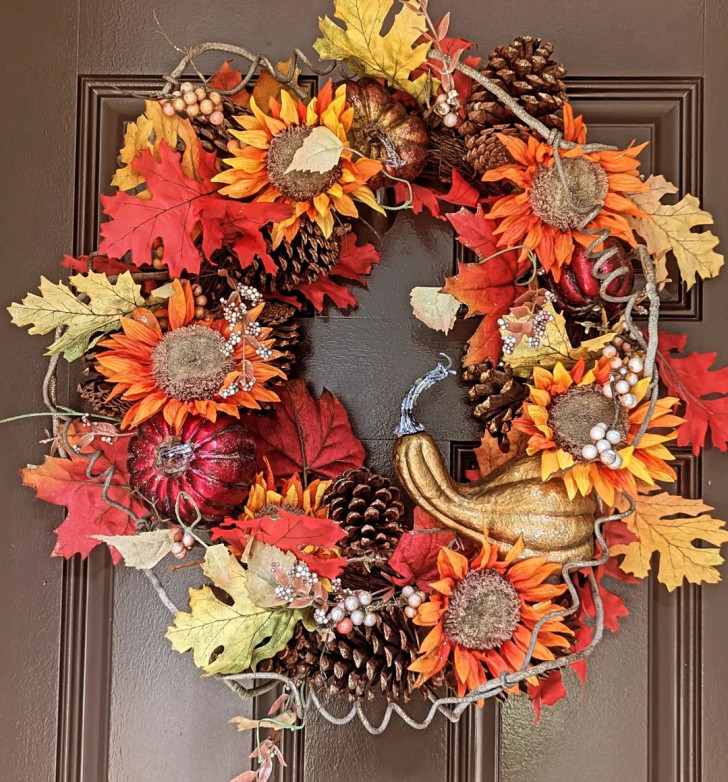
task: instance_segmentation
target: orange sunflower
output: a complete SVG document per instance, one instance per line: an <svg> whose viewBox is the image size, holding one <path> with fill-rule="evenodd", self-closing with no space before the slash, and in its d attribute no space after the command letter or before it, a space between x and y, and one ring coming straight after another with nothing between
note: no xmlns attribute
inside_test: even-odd
<svg viewBox="0 0 728 782"><path fill-rule="evenodd" d="M536 366L529 398L524 404L522 417L514 420L514 427L529 436L527 452L531 455L541 452L541 471L544 482L558 475L564 480L568 496L573 499L577 492L585 496L593 490L610 506L614 506L617 491L636 496L639 482L654 486L656 481L674 481L677 475L666 462L675 458L663 444L676 438L675 428L684 421L672 413L679 399L672 397L659 398L647 428L670 429L665 435L646 431L636 445L632 444L649 411L649 400L643 401L650 382L649 378L642 378L631 390L638 404L630 410L616 404L603 393L603 386L609 382L610 370L608 359L600 358L593 369L586 372L583 358L569 372L559 362L552 371ZM591 430L605 421L622 436L613 449L619 458L609 467L598 458L586 459L582 451L592 443Z"/></svg>
<svg viewBox="0 0 728 782"><path fill-rule="evenodd" d="M270 115L263 113L252 97L249 104L254 116L235 117L245 130L230 132L242 145L232 150L234 157L224 160L231 167L217 175L212 181L227 183L219 193L238 199L253 197L257 201L273 202L279 200L292 205L294 212L292 217L273 226L272 241L274 249L285 239L290 242L297 233L304 215L316 223L328 239L334 228L334 211L347 217L358 218L356 199L383 213L372 191L365 183L381 170L381 163L367 158L352 159L354 153L348 148L347 135L355 112L346 105L346 85L341 85L333 96L333 85L329 82L307 105L294 100L287 91L281 91L281 102L270 98ZM337 163L326 170L288 170L296 153L317 126L328 129L344 146Z"/></svg>
<svg viewBox="0 0 728 782"><path fill-rule="evenodd" d="M265 511L273 506L282 507L295 512L302 512L306 515L318 518L328 518L328 506L322 506L323 497L331 482L330 480L313 480L304 488L301 479L297 474L286 480L277 492L273 474L265 458L267 468L266 473L260 472L250 489L248 498L243 512L247 518L255 518L261 515L266 515Z"/></svg>
<svg viewBox="0 0 728 782"><path fill-rule="evenodd" d="M239 407L259 409L261 402L279 402L279 397L263 385L272 378L286 378L281 370L268 362L281 354L272 350L273 340L266 339L271 329L261 329L257 341L262 347L259 352L248 340L241 340L231 352L226 341L232 332L242 328L242 324L232 327L224 320L204 322L194 320L195 304L189 281L173 280L174 294L170 297L167 309L155 311L139 307L127 318L121 318L122 333L117 333L99 344L108 349L97 356L97 367L107 380L116 385L109 398L119 395L133 403L121 422L122 429L137 426L161 410L168 425L180 428L188 415L197 415L215 422L218 412L239 417ZM248 311L249 318L255 321L264 306L263 302ZM161 318L168 320L168 329L164 333L160 325ZM246 373L245 384L241 368L244 362Z"/></svg>
<svg viewBox="0 0 728 782"><path fill-rule="evenodd" d="M422 604L414 621L417 625L434 627L420 645L420 656L409 668L420 674L416 684L420 686L443 669L452 656L459 697L485 683L488 679L519 670L525 659L535 625L542 618L560 608L551 601L566 592L566 585L545 583L546 579L560 572L560 565L541 557L518 559L524 549L521 538L502 560L497 545L484 541L482 550L472 562L462 555L444 546L438 554L439 580L430 585L434 590L428 601ZM572 631L557 617L541 624L533 652L533 660L546 661L555 659L554 649L570 648ZM528 682L537 686L538 677L529 677Z"/></svg>
<svg viewBox="0 0 728 782"><path fill-rule="evenodd" d="M516 186L515 191L496 200L486 217L498 221L494 234L499 236L498 245L504 247L524 245L520 259L526 258L529 249L534 251L545 269L550 270L555 280L559 280L562 266L569 263L577 243L585 247L594 241L594 237L578 229L586 214L582 210L598 205L602 207L597 217L586 225L587 229L607 229L612 235L635 247L636 241L627 220L626 215L649 217L627 195L647 191L648 187L639 179L637 155L647 144L631 145L626 150L583 153L581 146L559 152L571 199L567 198L555 163L552 146L531 135L526 143L517 137L499 134L498 138L515 161L488 171L483 176L484 181L508 180ZM581 116L575 118L568 102L564 107L564 139L583 145L586 141L586 127Z"/></svg>

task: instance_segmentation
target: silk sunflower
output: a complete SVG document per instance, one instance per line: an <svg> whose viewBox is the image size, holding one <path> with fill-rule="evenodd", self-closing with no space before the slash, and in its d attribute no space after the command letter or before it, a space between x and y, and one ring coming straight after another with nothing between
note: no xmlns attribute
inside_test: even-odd
<svg viewBox="0 0 728 782"><path fill-rule="evenodd" d="M595 490L608 506L614 506L617 492L624 492L636 497L638 483L654 486L656 481L674 481L677 475L667 462L675 458L664 444L676 438L676 427L683 423L683 419L672 413L679 399L672 397L659 398L646 429L662 429L664 434L648 431L634 444L638 432L649 413L650 401L644 399L651 380L644 377L631 389L637 404L630 410L604 395L604 386L609 384L610 373L609 360L602 358L587 372L582 358L569 372L559 362L552 371L539 367L534 369L530 398L524 402L523 415L514 421L514 427L528 436L527 453L531 455L541 453L541 474L544 481L560 476L564 481L568 496L573 499L577 492L585 496ZM591 430L603 426L603 422L621 435L613 448L618 457L610 467L598 458L588 459L583 454L584 448L592 443Z"/></svg>
<svg viewBox="0 0 728 782"><path fill-rule="evenodd" d="M215 421L219 412L238 417L240 408L260 409L261 402L279 402L275 392L265 387L266 382L274 378L286 378L281 370L268 362L280 355L272 349L274 340L267 339L271 329L261 328L256 342L265 349L258 352L249 339L240 340L233 350L226 349L227 339L232 331L241 329L242 325L231 326L226 320L207 322L194 321L195 301L188 281L175 280L167 309L155 311L139 307L127 318L121 318L121 331L100 343L106 350L97 356L97 367L107 380L115 385L110 397L120 396L133 403L122 420L122 428L133 428L161 410L169 426L180 428L188 415L196 415ZM250 320L256 320L265 304L261 303L249 311ZM162 317L168 321L168 328L164 332L159 324Z"/></svg>
<svg viewBox="0 0 728 782"><path fill-rule="evenodd" d="M580 227L587 210L598 205L601 209L598 215L583 228L590 230L607 229L612 235L636 247L636 240L625 216L650 217L629 198L629 194L645 192L649 189L639 178L637 156L647 144L631 145L625 150L609 150L584 153L582 147L586 142L586 128L582 116L575 117L568 102L564 107L564 138L579 145L569 150L561 150L559 155L571 198L567 197L555 163L552 145L531 136L525 142L516 136L499 134L498 138L513 158L513 162L488 171L483 176L484 181L509 180L515 187L515 191L497 199L486 217L496 221L495 235L499 236L498 247L522 246L521 259L526 258L529 249L535 252L541 264L559 282L562 266L569 263L575 250L575 243L587 248L594 240L594 234L587 234Z"/></svg>
<svg viewBox="0 0 728 782"><path fill-rule="evenodd" d="M485 683L488 679L519 670L524 662L536 623L560 608L551 601L566 591L565 584L544 583L560 571L560 565L541 557L519 558L523 551L523 542L520 538L503 559L497 546L485 540L481 551L472 562L461 554L443 546L438 555L439 580L431 585L433 592L428 601L420 605L414 624L433 628L419 646L420 657L408 667L419 675L416 685L420 686L443 669L451 659L459 697ZM557 649L569 649L573 633L559 617L545 620L539 629L533 652L533 660L546 661L555 659ZM525 680L534 685L539 684L536 676Z"/></svg>
<svg viewBox="0 0 728 782"><path fill-rule="evenodd" d="M232 149L233 157L223 161L230 167L216 176L213 181L226 183L219 193L234 198L270 202L280 201L292 205L294 216L273 225L272 242L274 249L285 239L290 242L296 235L304 215L317 224L326 238L331 236L334 226L334 213L353 218L358 217L357 200L383 213L372 191L365 183L381 170L381 163L364 157L353 160L354 153L348 147L347 134L351 126L354 110L346 105L346 85L339 86L334 95L332 85L329 81L318 95L305 104L295 100L285 89L281 93L281 101L270 98L270 114L265 114L251 97L250 104L252 115L235 117L244 129L230 131L241 147ZM316 127L326 127L344 146L338 162L326 170L288 170L295 155Z"/></svg>
<svg viewBox="0 0 728 782"><path fill-rule="evenodd" d="M304 488L300 477L296 474L285 481L279 491L276 487L274 476L266 460L266 472L259 472L251 488L244 509L244 513L247 518L255 518L265 515L269 515L270 511L282 507L287 510L318 518L328 518L328 507L322 505L323 496L331 483L330 480L313 480Z"/></svg>

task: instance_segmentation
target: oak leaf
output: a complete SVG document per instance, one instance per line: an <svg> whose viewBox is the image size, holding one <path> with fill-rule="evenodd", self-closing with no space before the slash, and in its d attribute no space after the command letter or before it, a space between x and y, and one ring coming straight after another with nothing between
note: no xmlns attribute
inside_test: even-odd
<svg viewBox="0 0 728 782"><path fill-rule="evenodd" d="M625 544L616 544L611 547L612 555L625 555L620 565L621 569L643 579L651 569L651 559L654 553L659 553L659 565L657 578L671 591L680 586L685 579L690 583L717 583L721 578L716 566L724 562L720 552L720 545L728 540L728 534L724 521L713 518L709 513L713 509L701 500L688 499L658 491L637 498L635 512L624 519L627 529L636 536L638 540ZM712 544L710 547L694 545L696 540Z"/></svg>
<svg viewBox="0 0 728 782"><path fill-rule="evenodd" d="M212 588L206 585L198 589L190 589L189 612L180 611L165 635L177 652L192 651L195 664L205 671L205 675L232 674L255 668L260 661L272 657L286 645L292 636L296 623L304 616L300 610L270 609L258 606L251 601L247 589L247 573L236 559L227 551L227 578L224 584L213 583L227 594L231 600L224 602L218 598Z"/></svg>
<svg viewBox="0 0 728 782"><path fill-rule="evenodd" d="M671 395L679 397L685 404L683 416L686 420L678 430L677 444L681 446L691 445L696 456L705 445L709 430L713 445L724 452L728 447L728 367L713 369L717 353L692 353L686 356L677 356L673 353L683 351L687 341L686 335L675 335L660 330L657 357L660 378Z"/></svg>
<svg viewBox="0 0 728 782"><path fill-rule="evenodd" d="M431 329L441 331L447 335L455 323L460 303L455 297L448 293L442 293L438 287L416 287L411 290L410 301L414 316Z"/></svg>
<svg viewBox="0 0 728 782"><path fill-rule="evenodd" d="M69 361L77 360L106 333L120 328L120 319L144 303L140 286L136 284L128 271L120 274L115 282L104 274L91 271L84 275L74 275L68 280L78 293L86 295L88 301L83 301L63 282L54 284L42 276L39 287L41 295L28 294L21 304L13 303L8 309L16 326L31 326L29 334L46 334L58 328L64 328L63 334L53 342L47 351L48 355L60 353Z"/></svg>
<svg viewBox="0 0 728 782"><path fill-rule="evenodd" d="M381 33L386 18L394 4L394 0L334 0L334 16L345 24L343 29L328 17L319 18L319 27L323 36L315 41L314 48L322 59L345 61L349 67L357 73L375 78L385 78L394 88L409 93L420 103L424 103L437 83L423 73L414 80L410 80L411 73L425 63L431 42L417 43L427 28L425 16L421 13L419 4L414 0L400 8L387 32Z"/></svg>
<svg viewBox="0 0 728 782"><path fill-rule="evenodd" d="M633 227L645 241L649 252L659 256L671 250L675 256L680 272L688 290L694 285L697 275L703 279L716 277L724 263L724 256L714 251L719 240L711 231L693 232L693 228L711 225L715 222L711 214L700 208L699 200L695 196L688 194L675 204L662 204L662 198L666 195L678 193L678 188L661 176L649 176L645 183L650 187L649 192L633 194L632 199L650 217L629 217Z"/></svg>
<svg viewBox="0 0 728 782"><path fill-rule="evenodd" d="M324 390L318 400L309 392L304 379L297 379L287 384L278 392L281 400L275 407L273 417L250 417L246 425L256 441L258 459L262 467L264 458L269 461L271 469L279 480L300 473L305 484L316 477L334 478L347 469L363 466L366 450L353 433L346 410L338 399L329 390ZM265 541L277 545L274 541Z"/></svg>
<svg viewBox="0 0 728 782"><path fill-rule="evenodd" d="M145 570L151 569L163 559L173 548L175 532L169 528L163 529L142 532L130 535L93 535L92 537L105 543L112 549L117 551L123 558L125 566Z"/></svg>

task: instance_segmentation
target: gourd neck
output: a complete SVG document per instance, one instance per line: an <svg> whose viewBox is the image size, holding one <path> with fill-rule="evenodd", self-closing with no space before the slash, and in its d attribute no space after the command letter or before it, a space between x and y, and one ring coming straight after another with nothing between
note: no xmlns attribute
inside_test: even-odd
<svg viewBox="0 0 728 782"><path fill-rule="evenodd" d="M395 430L395 435L399 437L424 431L424 427L414 419L414 407L421 393L449 376L454 375L455 371L451 369L452 363L449 357L445 354L440 354L447 359L447 366L442 363L438 363L435 368L417 380L415 382L403 399L401 406L401 414L399 426Z"/></svg>

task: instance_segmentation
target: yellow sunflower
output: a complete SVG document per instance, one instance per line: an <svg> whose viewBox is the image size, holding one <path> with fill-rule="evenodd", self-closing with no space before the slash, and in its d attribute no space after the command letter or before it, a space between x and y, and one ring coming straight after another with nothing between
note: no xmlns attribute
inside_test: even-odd
<svg viewBox="0 0 728 782"><path fill-rule="evenodd" d="M296 474L284 482L280 490L276 489L273 473L268 465L267 473L260 472L250 489L248 498L244 508L244 513L247 518L255 518L268 514L266 509L277 507L283 507L287 510L318 518L325 518L329 515L327 506L322 506L322 499L331 482L330 480L313 480L304 488L300 477Z"/></svg>
<svg viewBox="0 0 728 782"><path fill-rule="evenodd" d="M520 539L502 559L498 546L485 541L482 550L472 562L463 555L444 546L438 554L439 580L431 585L433 592L428 601L420 606L415 624L434 627L420 645L420 656L408 669L420 674L416 683L418 687L442 670L451 658L459 697L484 684L488 679L519 670L524 661L537 622L560 608L551 601L566 591L566 585L545 582L560 571L560 565L541 557L520 558L524 542ZM572 632L559 617L547 620L541 625L533 651L534 661L555 660L555 649L569 649ZM527 682L537 686L538 677L530 677Z"/></svg>
<svg viewBox="0 0 728 782"><path fill-rule="evenodd" d="M347 136L355 111L346 105L346 85L339 86L334 96L331 81L307 105L293 99L287 91L281 91L281 102L270 99L270 114L263 113L252 97L249 105L253 115L235 117L245 130L230 132L240 143L240 147L231 150L234 157L225 160L229 168L216 176L213 181L226 183L219 193L234 198L269 202L280 201L290 204L295 212L292 217L273 226L272 241L274 249L285 239L290 242L297 233L304 215L316 223L328 239L334 228L334 212L352 218L359 217L355 200L365 203L378 211L383 212L372 191L365 183L381 170L381 163L367 158L352 159L354 154L348 147ZM323 171L288 170L296 153L316 127L326 127L344 146L338 161L333 167Z"/></svg>
<svg viewBox="0 0 728 782"><path fill-rule="evenodd" d="M168 425L180 429L188 415L197 415L215 422L218 412L238 417L241 408L260 409L260 402L279 402L279 397L264 385L267 380L286 377L281 370L268 362L280 356L269 339L270 329L262 328L256 340L262 347L259 353L247 339L239 341L231 352L226 343L232 331L240 331L242 325L231 327L227 321L194 321L195 301L188 281L173 280L174 291L165 310L136 309L130 317L121 319L122 331L101 342L100 346L107 349L97 356L97 366L102 375L115 386L109 398L119 395L133 403L122 421L122 428L135 427L161 410ZM261 303L248 312L250 319L255 321L265 305ZM163 317L169 322L165 333L159 324ZM244 361L245 378L242 371Z"/></svg>
<svg viewBox="0 0 728 782"><path fill-rule="evenodd" d="M596 237L579 229L586 214L581 210L599 205L602 211L584 227L590 230L607 229L612 235L636 247L636 240L627 220L626 215L649 217L628 196L633 193L645 192L649 189L639 178L637 156L647 144L633 145L624 150L609 150L584 153L581 145L586 143L586 127L581 116L575 118L568 102L564 107L564 138L580 145L568 150L561 150L560 155L564 176L569 186L571 200L567 197L555 164L552 146L532 136L525 142L516 136L498 135L499 139L512 158L513 162L488 171L483 176L484 181L507 180L516 186L514 191L497 199L486 217L496 221L495 235L499 236L498 246L505 247L524 245L520 259L526 258L529 248L535 252L541 264L559 282L562 265L570 263L576 243L587 248Z"/></svg>
<svg viewBox="0 0 728 782"><path fill-rule="evenodd" d="M514 427L528 436L527 452L531 455L541 453L541 474L544 481L557 477L563 478L569 498L575 497L577 492L585 496L594 490L610 506L614 506L617 491L636 496L639 482L652 486L657 481L675 481L675 472L666 462L675 459L664 444L676 438L675 428L684 422L672 413L679 400L673 397L663 397L658 400L647 427L669 430L664 434L646 431L635 446L633 442L649 411L650 403L644 398L650 383L649 377L639 380L631 389L634 405L631 410L614 402L604 394L604 385L609 385L610 371L609 360L601 357L587 373L582 359L568 372L560 362L552 371L539 367L534 368L530 397L524 404L522 417L514 421ZM593 431L605 428L618 434L610 444L610 459L597 455Z"/></svg>

